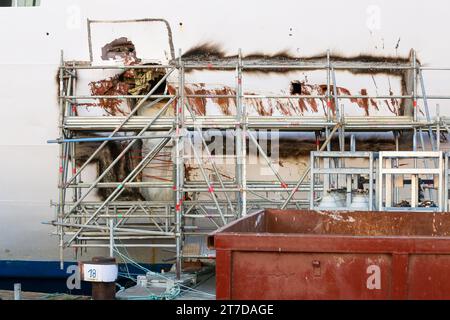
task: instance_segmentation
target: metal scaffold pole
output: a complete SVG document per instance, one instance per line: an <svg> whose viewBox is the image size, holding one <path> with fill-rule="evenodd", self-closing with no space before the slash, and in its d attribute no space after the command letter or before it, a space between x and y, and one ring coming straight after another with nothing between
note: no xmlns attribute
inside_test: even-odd
<svg viewBox="0 0 450 320"><path fill-rule="evenodd" d="M247 168L247 148L248 126L248 118L246 105L246 101L243 100L244 95L243 92L243 70L242 51L243 50L239 49L238 56L238 91L239 103L238 107L241 111L240 112L240 125L241 135L236 138L241 140L240 151L238 158L238 164L240 164L240 185L242 189L241 193L242 203L241 212L241 216L247 216L247 174L246 176Z"/></svg>
<svg viewBox="0 0 450 320"><path fill-rule="evenodd" d="M184 71L183 63L181 58L182 54L180 49L179 54L178 67L179 77L178 100L175 114L176 116L175 150L175 161L176 165L175 172L175 200L176 222L176 228L175 232L176 236L176 275L177 279L181 279L182 265L182 253L183 255L182 246L183 241L182 232L182 219L184 206L183 201L184 175L183 171L184 167L183 158L184 160L183 154L184 142L183 138L184 132L184 110L185 106L184 95L185 90Z"/></svg>
<svg viewBox="0 0 450 320"><path fill-rule="evenodd" d="M60 144L59 149L59 171L58 169L59 183L58 187L59 189L58 212L58 222L62 223L64 215L64 178L63 174L64 170L64 146ZM61 51L61 58L59 74L59 93L60 97L59 102L59 132L61 137L64 137L63 122L64 124L64 104L65 102L63 98L64 92L64 58L63 51ZM60 265L61 271L64 267L64 227L58 227L59 243L59 247Z"/></svg>

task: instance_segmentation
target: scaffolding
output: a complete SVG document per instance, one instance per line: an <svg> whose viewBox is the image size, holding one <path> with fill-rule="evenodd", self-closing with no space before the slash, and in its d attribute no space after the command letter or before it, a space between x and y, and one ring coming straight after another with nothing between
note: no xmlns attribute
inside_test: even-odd
<svg viewBox="0 0 450 320"><path fill-rule="evenodd" d="M344 196L341 202L335 202L329 209L340 211L350 210L353 200L353 195L355 191L367 190L367 205L363 211L374 211L374 160L375 156L373 152L311 152L310 195L310 210L319 210L325 208L317 206L316 183L322 181L321 176L323 179L323 187L322 198L328 192L341 190ZM346 161L355 159L362 160L364 164L356 166ZM369 185L364 190L364 184Z"/></svg>
<svg viewBox="0 0 450 320"><path fill-rule="evenodd" d="M440 149L440 133L443 128L450 132L448 119L441 117L432 118L429 111L429 100L448 100L450 96L426 96L422 71L450 70L450 68L421 67L414 55L410 63L362 63L334 61L330 54L321 62L296 61L274 62L269 59L255 63L246 63L240 51L234 60L222 61L194 61L178 58L166 65L98 66L65 61L62 55L59 73L59 139L53 142L59 143L59 198L56 204L57 216L53 224L59 237L60 259L64 261L64 248L81 248L100 247L109 248L112 256L115 247L160 248L173 251L178 278L181 274L183 259L210 259L215 257L209 253L193 255L184 249L189 237L202 237L214 230L259 208L308 208L314 192L324 187L320 185L311 186L307 180L312 166L306 168L298 181L288 181L278 173L269 156L261 146L254 132L261 129L284 130L299 132L314 132L325 137L325 141L317 147L319 152L329 152L332 138L338 136L340 152L345 152L345 133L350 132L373 131L390 132L411 131L413 151L426 148L422 135L427 134L433 151ZM165 69L165 75L144 95L78 95L76 83L79 70L127 70L136 69ZM326 92L322 95L244 95L245 71L264 70L288 70L323 71L327 80ZM342 95L337 92L336 70L402 70L410 73L413 85L411 94L399 95ZM249 116L245 104L247 99L285 99L289 100L322 99L329 106L324 116L285 117ZM185 89L185 73L195 69L226 70L234 73L236 94L188 94ZM373 116L347 117L340 102L354 99L400 99L411 102L413 109L410 115L390 117ZM235 137L234 176L230 179L222 179L214 156L210 153L202 132L211 128L232 131ZM139 101L127 116L82 117L76 114L75 107L78 103L93 99L133 99ZM136 141L154 139L154 146L122 181L102 182L103 178L133 146ZM109 141L128 141L127 145L113 162L91 183L82 182L81 174ZM173 180L169 182L146 182L136 179L148 164L167 147L172 148ZM236 116L196 115L189 103L189 98L232 99L236 105ZM272 172L275 180L264 182L253 181L247 178L248 167L247 158L249 145L256 147ZM173 201L125 201L118 199L125 189L142 188L173 191ZM100 142L99 146L80 168L76 162L76 145L89 141ZM186 180L185 160L187 151L199 167L203 182ZM164 94L156 94L171 74L179 77L176 93L170 94L163 88ZM103 201L91 201L88 197L95 188L113 188L111 194ZM150 106L160 103L165 105L153 116L137 116L139 109L150 101ZM83 138L83 133L106 132L108 136L97 138ZM426 119L419 119L417 102L422 100ZM197 136L207 155L197 153L194 143ZM205 171L205 160L211 167L212 175ZM373 174L372 169L355 172L359 174ZM186 198L186 193L196 194L196 198ZM171 107L175 110L173 115L166 114ZM329 107L335 105L335 113ZM280 193L281 198L273 197Z"/></svg>
<svg viewBox="0 0 450 320"><path fill-rule="evenodd" d="M444 175L444 161L442 152L430 152L422 151L420 152L380 152L378 159L379 163L378 170L377 189L378 207L380 211L410 210L414 211L419 207L420 179L430 179L428 190L430 205L427 207L422 207L420 211L444 211L443 187ZM393 203L398 205L400 189L404 188L406 180L406 176L410 177L410 203L408 207L395 207ZM405 163L399 164L399 159L409 160L409 163ZM436 191L436 197L433 198L432 189ZM422 167L418 164L422 161Z"/></svg>

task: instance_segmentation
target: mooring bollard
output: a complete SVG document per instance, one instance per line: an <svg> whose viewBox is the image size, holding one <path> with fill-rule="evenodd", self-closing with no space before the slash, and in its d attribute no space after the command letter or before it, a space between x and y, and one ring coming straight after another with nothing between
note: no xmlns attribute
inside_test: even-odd
<svg viewBox="0 0 450 320"><path fill-rule="evenodd" d="M20 283L16 283L15 285L14 283L14 300L21 300L21 285Z"/></svg>
<svg viewBox="0 0 450 320"><path fill-rule="evenodd" d="M79 262L81 279L92 284L92 296L93 300L115 300L116 287L115 282L118 276L118 267L115 258L94 257L90 262Z"/></svg>

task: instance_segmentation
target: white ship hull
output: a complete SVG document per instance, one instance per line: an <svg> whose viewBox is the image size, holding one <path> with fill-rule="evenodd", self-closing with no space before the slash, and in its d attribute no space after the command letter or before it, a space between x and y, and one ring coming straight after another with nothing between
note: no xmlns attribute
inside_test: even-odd
<svg viewBox="0 0 450 320"><path fill-rule="evenodd" d="M50 208L50 200L57 200L58 188L58 147L46 142L58 137L58 91L57 74L63 49L65 60L90 61L86 19L105 20L152 18L165 19L173 32L171 39L164 24L151 24L127 27L112 25L92 30L93 64L112 63L101 59L101 48L111 41L124 36L133 41L139 58L165 63L178 55L178 48L184 53L204 43L216 44L224 57L236 55L241 48L244 56L259 53L272 56L283 50L293 57L307 57L323 55L330 48L332 56L353 57L357 62L359 55L405 59L410 59L411 49L415 49L422 65L446 66L450 45L441 38L450 28L448 17L450 3L439 1L393 1L374 6L372 1L353 0L342 2L329 0L320 2L306 1L177 1L162 2L133 0L125 1L90 1L42 0L40 7L26 8L0 8L0 48L0 104L3 114L0 130L0 152L2 156L0 170L0 261L11 263L17 262L59 261L58 241L52 234L54 227L41 223L55 219L54 208ZM271 73L249 75L246 90L256 94L288 94L292 81L307 81L312 91L324 81L323 76L315 72L298 72L291 73ZM355 95L365 89L367 94L403 94L401 76L388 74L360 75L342 72L337 75L344 88ZM193 91L203 81L211 83L209 90L233 87L235 80L232 72L212 72L207 70L190 73L187 79ZM347 104L346 114L350 116L373 115L394 116L398 110L391 102L365 106L358 101ZM444 95L449 90L446 73L431 72L424 74L429 94ZM286 116L284 109L255 104L249 110L252 115ZM323 115L324 109L319 105L316 111L311 104L288 110L291 116ZM88 83L112 75L99 71L79 80L78 89L88 94ZM145 263L162 263L162 255L137 250L133 253ZM217 103L209 102L204 106L206 115L222 115L227 112ZM302 158L290 162L290 168L300 168L290 176L295 179L302 171ZM72 248L65 253L67 261L75 261L81 257ZM446 101L440 101L441 116L450 116ZM107 254L106 250L91 250L83 259L99 254ZM95 115L95 109L80 109L80 114ZM435 101L430 104L431 117L436 113Z"/></svg>

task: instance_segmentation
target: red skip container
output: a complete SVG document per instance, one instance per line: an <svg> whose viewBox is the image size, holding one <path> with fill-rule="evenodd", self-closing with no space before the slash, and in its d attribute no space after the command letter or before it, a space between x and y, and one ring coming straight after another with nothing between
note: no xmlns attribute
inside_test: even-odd
<svg viewBox="0 0 450 320"><path fill-rule="evenodd" d="M450 299L450 213L356 212L330 212L265 210L240 219L210 235L208 241L210 247L216 249L216 297L221 300L312 299Z"/></svg>

